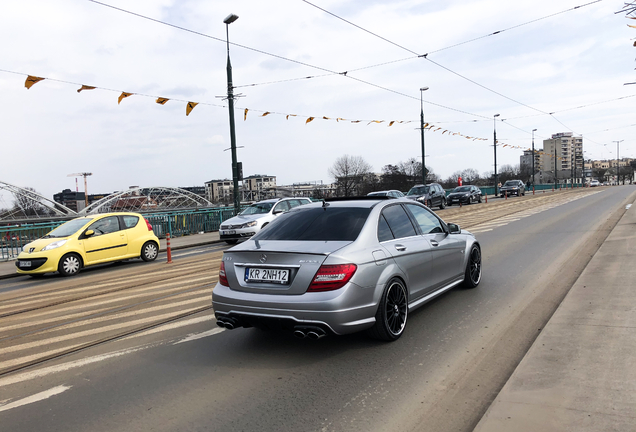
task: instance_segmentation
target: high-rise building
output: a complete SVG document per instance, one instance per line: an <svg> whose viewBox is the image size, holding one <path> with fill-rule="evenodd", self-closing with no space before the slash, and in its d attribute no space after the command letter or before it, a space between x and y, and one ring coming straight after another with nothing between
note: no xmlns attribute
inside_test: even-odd
<svg viewBox="0 0 636 432"><path fill-rule="evenodd" d="M562 183L581 182L583 170L583 138L580 136L574 136L572 132L565 132L561 133L553 134L551 138L543 141L543 153L541 156L541 165L542 175L544 182L553 182L556 174L556 181Z"/></svg>

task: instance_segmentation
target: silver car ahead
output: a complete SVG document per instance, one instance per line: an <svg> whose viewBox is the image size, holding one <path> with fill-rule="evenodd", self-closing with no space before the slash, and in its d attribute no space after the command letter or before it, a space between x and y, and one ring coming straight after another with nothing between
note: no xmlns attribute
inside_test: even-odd
<svg viewBox="0 0 636 432"><path fill-rule="evenodd" d="M390 341L398 339L404 332L409 313L429 300L461 284L468 288L474 288L480 283L482 270L480 245L472 234L461 230L457 224L447 224L425 206L412 200L367 197L359 199L331 200L298 207L280 216L262 231L249 240L226 251L221 262L218 282L213 291L212 300L218 325L229 329L251 326L292 331L296 336L318 339L330 333L339 335L366 330L375 338Z"/></svg>

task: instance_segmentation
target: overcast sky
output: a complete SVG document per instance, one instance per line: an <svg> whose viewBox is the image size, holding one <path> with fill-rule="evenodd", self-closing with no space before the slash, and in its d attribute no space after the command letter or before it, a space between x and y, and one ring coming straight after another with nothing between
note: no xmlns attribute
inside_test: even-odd
<svg viewBox="0 0 636 432"><path fill-rule="evenodd" d="M625 14L617 14L624 1L606 0L558 14L594 0L356 0L315 0L310 2L350 22L346 22L301 0L103 0L110 5L191 31L186 31L85 0L3 0L0 18L0 93L2 160L0 181L35 189L47 197L66 188L75 189L75 179L67 174L90 171L88 193L107 193L133 186L201 186L210 179L231 178L228 108L220 97L226 93L225 17L232 12L240 17L230 27L230 50L236 92L244 96L236 101L236 129L239 160L243 162L244 175L263 174L276 176L279 185L310 181L332 182L327 169L343 154L362 156L378 173L386 164L395 164L421 155L419 127L420 87L430 87L423 93L425 120L443 129L426 132L426 165L443 178L467 167L485 173L493 170L493 114L502 114L496 124L499 143L530 148L533 128L537 149L551 134L570 131L583 136L586 159L616 158L616 140L621 140L620 155L636 157L636 86L623 84L636 81L634 40L636 34ZM520 149L497 147L497 164L519 164ZM27 90L24 85L27 75L47 78ZM187 101L199 102L189 116L184 115ZM121 91L136 93L117 104ZM162 106L155 102L157 96L172 99ZM77 93L80 84L99 87ZM467 139L463 136L485 138L489 141Z"/></svg>

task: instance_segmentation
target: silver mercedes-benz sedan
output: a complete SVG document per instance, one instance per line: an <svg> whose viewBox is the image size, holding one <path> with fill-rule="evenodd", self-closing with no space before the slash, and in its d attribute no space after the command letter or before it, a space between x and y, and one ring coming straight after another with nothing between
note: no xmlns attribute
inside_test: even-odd
<svg viewBox="0 0 636 432"><path fill-rule="evenodd" d="M344 334L367 330L372 337L393 342L404 333L410 311L459 284L471 289L479 285L481 278L481 248L474 236L454 224L447 224L425 206L412 200L381 197L362 197L354 199L334 199L298 207L280 216L267 227L249 240L226 251L221 262L218 282L213 291L212 298L217 324L228 329L251 327L288 330L299 337L318 339L328 334Z"/></svg>

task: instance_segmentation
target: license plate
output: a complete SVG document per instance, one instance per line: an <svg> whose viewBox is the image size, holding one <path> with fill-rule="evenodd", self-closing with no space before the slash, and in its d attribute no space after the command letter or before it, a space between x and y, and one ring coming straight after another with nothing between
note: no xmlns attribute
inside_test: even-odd
<svg viewBox="0 0 636 432"><path fill-rule="evenodd" d="M222 235L232 235L236 234L236 231L234 230L224 230L226 231L222 231Z"/></svg>
<svg viewBox="0 0 636 432"><path fill-rule="evenodd" d="M24 267L31 267L32 263L29 261L20 261L19 263L19 267L23 268Z"/></svg>
<svg viewBox="0 0 636 432"><path fill-rule="evenodd" d="M289 284L289 269L277 269L255 268L246 268L245 273L245 282L265 282L279 284Z"/></svg>

